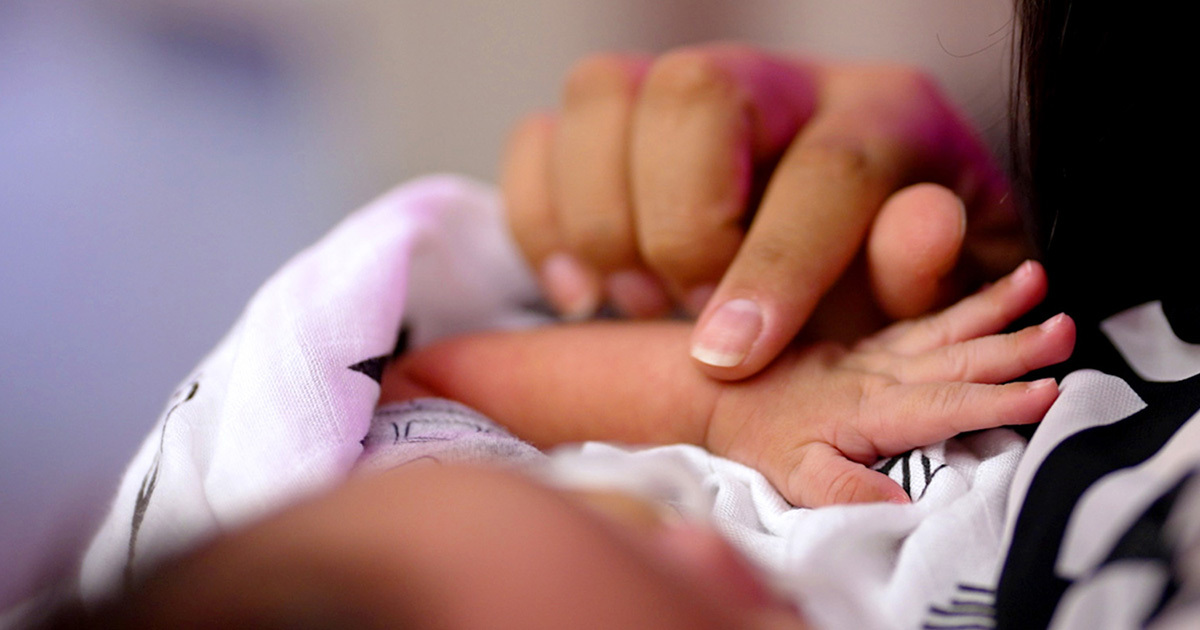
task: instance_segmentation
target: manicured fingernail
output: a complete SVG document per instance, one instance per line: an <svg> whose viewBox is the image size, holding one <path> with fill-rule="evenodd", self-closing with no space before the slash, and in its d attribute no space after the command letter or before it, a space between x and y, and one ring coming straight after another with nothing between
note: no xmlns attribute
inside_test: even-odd
<svg viewBox="0 0 1200 630"><path fill-rule="evenodd" d="M732 367L741 363L749 353L763 328L763 316L760 307L753 301L746 299L734 299L725 303L711 315L693 339L691 350L692 357L701 362L716 367Z"/></svg>
<svg viewBox="0 0 1200 630"><path fill-rule="evenodd" d="M630 269L613 273L606 278L606 288L611 300L622 313L637 317L648 317L662 314L670 308L671 302L660 282L648 272L634 269Z"/></svg>
<svg viewBox="0 0 1200 630"><path fill-rule="evenodd" d="M684 301L684 305L690 314L694 315L699 315L707 304L715 291L716 286L711 284L706 284L693 289L688 293Z"/></svg>
<svg viewBox="0 0 1200 630"><path fill-rule="evenodd" d="M570 319L581 319L589 317L594 314L599 306L600 298L599 280L594 273L585 267L570 254L559 253L548 257L542 265L541 275L547 295L564 317Z"/></svg>
<svg viewBox="0 0 1200 630"><path fill-rule="evenodd" d="M1043 331L1048 331L1052 330L1058 326L1066 319L1066 313L1061 313L1050 318L1038 326Z"/></svg>
<svg viewBox="0 0 1200 630"><path fill-rule="evenodd" d="M1047 378L1029 382L1027 386L1027 390L1032 391L1045 389L1051 387L1057 388L1057 381L1053 378Z"/></svg>

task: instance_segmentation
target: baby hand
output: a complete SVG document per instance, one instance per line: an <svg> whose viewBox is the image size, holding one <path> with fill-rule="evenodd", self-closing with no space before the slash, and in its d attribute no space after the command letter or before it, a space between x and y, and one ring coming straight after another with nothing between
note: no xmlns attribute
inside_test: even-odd
<svg viewBox="0 0 1200 630"><path fill-rule="evenodd" d="M1040 265L1028 261L1005 278L934 316L899 322L847 348L827 343L790 349L758 377L729 385L719 395L709 422L706 443L710 450L760 470L792 504L811 507L848 502L887 501L905 503L910 500L897 483L868 467L872 462L969 431L1040 421L1059 393L1053 379L1001 384L1036 369L1065 360L1073 350L1075 325L1065 313L1012 334L996 334L1039 302L1046 292L1046 277Z"/></svg>

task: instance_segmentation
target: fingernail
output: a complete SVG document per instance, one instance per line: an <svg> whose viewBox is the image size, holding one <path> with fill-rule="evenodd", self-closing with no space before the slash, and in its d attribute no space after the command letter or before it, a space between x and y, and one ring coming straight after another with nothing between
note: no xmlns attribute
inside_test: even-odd
<svg viewBox="0 0 1200 630"><path fill-rule="evenodd" d="M1034 264L1032 260L1025 260L1012 274L1013 280L1018 283L1022 283L1029 279L1033 275Z"/></svg>
<svg viewBox="0 0 1200 630"><path fill-rule="evenodd" d="M725 303L711 315L692 340L691 356L700 362L717 367L732 367L741 363L749 353L763 328L763 318L761 310L755 302L747 299L734 299Z"/></svg>
<svg viewBox="0 0 1200 630"><path fill-rule="evenodd" d="M582 319L592 316L599 306L600 298L599 282L595 274L585 267L570 254L559 253L549 256L542 265L541 274L545 289L551 301L566 319Z"/></svg>
<svg viewBox="0 0 1200 630"><path fill-rule="evenodd" d="M1046 378L1028 383L1027 390L1032 391L1045 389L1049 387L1057 388L1057 381L1053 378Z"/></svg>
<svg viewBox="0 0 1200 630"><path fill-rule="evenodd" d="M965 203L962 198L957 195L953 196L957 202L957 208L959 212L959 239L965 237L968 226L968 222L967 209Z"/></svg>
<svg viewBox="0 0 1200 630"><path fill-rule="evenodd" d="M637 317L646 317L658 315L667 311L671 305L669 298L657 279L648 272L635 269L630 269L613 273L606 278L606 287L611 300L622 313Z"/></svg>
<svg viewBox="0 0 1200 630"><path fill-rule="evenodd" d="M687 295L684 301L684 305L690 314L694 315L699 315L707 304L715 291L716 286L712 284L706 284L691 290Z"/></svg>
<svg viewBox="0 0 1200 630"><path fill-rule="evenodd" d="M1038 326L1043 331L1049 331L1060 325L1064 320L1067 314L1061 313L1050 318Z"/></svg>

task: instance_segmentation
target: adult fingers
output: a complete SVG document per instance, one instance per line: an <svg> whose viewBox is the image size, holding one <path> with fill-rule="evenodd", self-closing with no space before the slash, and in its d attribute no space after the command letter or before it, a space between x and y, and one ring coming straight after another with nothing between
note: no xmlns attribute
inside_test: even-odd
<svg viewBox="0 0 1200 630"><path fill-rule="evenodd" d="M960 294L963 281L957 265L966 233L967 220L965 206L951 190L937 184L921 183L902 188L885 200L868 233L864 256L855 259L823 297L804 325L805 338L833 339L851 344L893 321L914 318L948 302Z"/></svg>
<svg viewBox="0 0 1200 630"><path fill-rule="evenodd" d="M937 184L923 183L904 188L891 195L884 203L875 219L867 240L866 259L871 286L878 304L886 314L895 319L912 318L927 312L956 292L953 275L966 234L967 222L966 209L962 201L950 190Z"/></svg>
<svg viewBox="0 0 1200 630"><path fill-rule="evenodd" d="M660 57L646 77L634 120L631 151L632 180L641 255L651 269L657 272L683 304L697 313L734 257L742 241L756 166L773 163L815 109L817 86L814 71L807 64L780 59L752 49L728 45L681 49Z"/></svg>
<svg viewBox="0 0 1200 630"><path fill-rule="evenodd" d="M839 68L822 73L821 106L787 150L773 175L753 224L731 266L701 316L693 342L693 354L717 378L742 378L759 370L791 340L822 297L855 257L878 210L893 192L919 180L940 183L958 195L972 212L990 216L1008 215L1001 202L1006 183L990 157L929 80L921 74L901 69Z"/></svg>
<svg viewBox="0 0 1200 630"><path fill-rule="evenodd" d="M515 129L506 148L501 170L501 186L510 230L519 248L538 277L548 298L559 311L569 316L581 317L590 315L600 303L601 280L598 275L565 250L552 194L550 166L557 119L547 114L534 114L523 120Z"/></svg>
<svg viewBox="0 0 1200 630"><path fill-rule="evenodd" d="M995 385L971 383L938 383L892 386L871 397L858 428L859 434L871 436L872 443L881 454L887 455L900 453L915 447L944 440L964 432L1011 425L1039 422L1059 394L1054 378L1043 380Z"/></svg>
<svg viewBox="0 0 1200 630"><path fill-rule="evenodd" d="M500 182L509 227L516 242L529 263L536 270L545 259L560 247L560 240L550 189L550 164L555 125L555 118L549 113L536 113L526 117L516 126L507 143L501 165Z"/></svg>
<svg viewBox="0 0 1200 630"><path fill-rule="evenodd" d="M551 170L553 194L562 244L580 265L605 278L605 286L591 286L595 303L599 303L602 289L609 293L619 308L635 315L656 315L666 311L671 303L655 277L642 268L638 254L630 187L630 128L642 78L650 64L648 57L608 54L588 57L574 66L565 83L561 118L554 141Z"/></svg>
<svg viewBox="0 0 1200 630"><path fill-rule="evenodd" d="M776 485L782 489L786 499L793 504L802 507L819 507L837 504L875 502L909 503L910 499L900 486L886 475L849 460L834 447L822 442L815 442L803 446L797 454L797 462L787 473L786 479Z"/></svg>
<svg viewBox="0 0 1200 630"><path fill-rule="evenodd" d="M1032 326L1011 334L988 336L939 348L915 357L901 359L895 367L894 374L899 381L909 383L944 381L954 381L984 383L1001 383L1021 376L1031 371L1068 359L1073 348L1075 337L1075 324L1066 314L1059 314L1036 326Z"/></svg>

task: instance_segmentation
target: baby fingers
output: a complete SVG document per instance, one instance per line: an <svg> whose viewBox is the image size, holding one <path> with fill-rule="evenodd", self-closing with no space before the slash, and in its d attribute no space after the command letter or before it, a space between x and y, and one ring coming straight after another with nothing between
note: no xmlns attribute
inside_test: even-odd
<svg viewBox="0 0 1200 630"><path fill-rule="evenodd" d="M1044 269L1036 261L1026 261L1010 274L994 284L960 301L938 314L912 323L887 329L876 338L876 343L893 352L910 355L926 352L933 349L999 332L1041 301L1047 289L1047 281Z"/></svg>
<svg viewBox="0 0 1200 630"><path fill-rule="evenodd" d="M801 447L796 464L789 470L785 484L776 483L777 487L784 489L785 498L794 505L805 507L820 507L828 505L851 503L879 502L908 503L910 499L901 487L886 475L849 460L835 448L823 442L814 442Z"/></svg>
<svg viewBox="0 0 1200 630"><path fill-rule="evenodd" d="M870 441L879 455L888 456L946 439L964 432L1013 425L1027 424L1040 421L1058 396L1058 389L1053 378L1035 381L993 385L970 383L936 383L892 386L869 398L859 428L860 435L871 436Z"/></svg>
<svg viewBox="0 0 1200 630"><path fill-rule="evenodd" d="M1072 352L1075 338L1075 328L1073 320L1065 314L1059 314L1036 326L1032 326L1010 334L992 335L948 345L911 357L903 357L895 360L891 370L898 381L906 383L918 383L959 381L982 383L1000 383L1017 378L1031 371L1066 360Z"/></svg>

